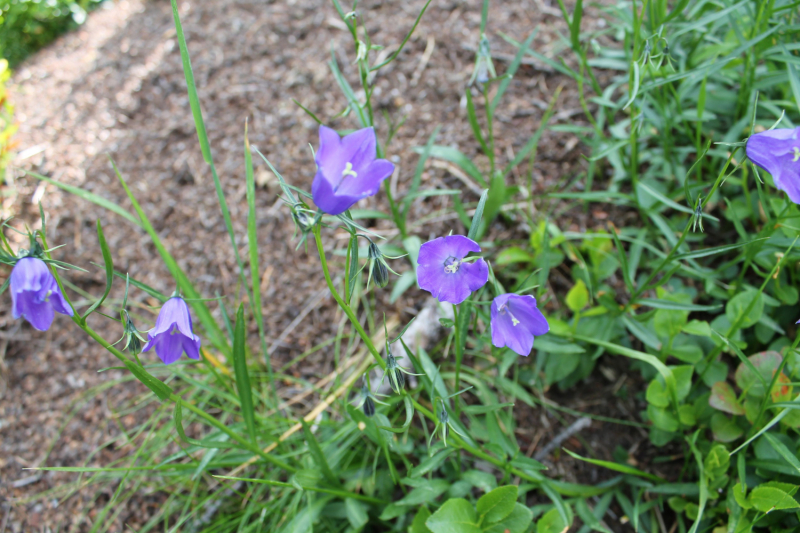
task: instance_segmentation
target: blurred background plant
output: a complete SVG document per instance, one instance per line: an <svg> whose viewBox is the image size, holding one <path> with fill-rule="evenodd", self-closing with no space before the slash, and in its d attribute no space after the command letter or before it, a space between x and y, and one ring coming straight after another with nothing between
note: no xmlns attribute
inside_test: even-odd
<svg viewBox="0 0 800 533"><path fill-rule="evenodd" d="M0 57L5 58L13 68L29 55L46 45L65 32L78 26L84 22L88 11L100 4L103 0L6 0L0 7Z"/></svg>

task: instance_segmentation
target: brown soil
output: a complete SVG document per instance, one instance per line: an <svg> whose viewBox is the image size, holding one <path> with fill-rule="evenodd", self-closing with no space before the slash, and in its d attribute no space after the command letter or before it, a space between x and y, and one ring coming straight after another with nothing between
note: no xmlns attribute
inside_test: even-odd
<svg viewBox="0 0 800 533"><path fill-rule="evenodd" d="M189 108L169 1L121 0L91 14L86 24L21 65L14 77L20 148L33 154L15 164L96 193L132 211L106 157L112 156L167 246L204 296L223 295L229 308L235 304L236 267L209 171L200 152ZM243 253L246 217L243 145L244 120L249 119L250 139L294 185L309 187L315 167L307 143L317 144L315 123L291 100L296 99L333 127L356 127L353 117L333 119L347 105L328 68L331 46L348 79L355 85L352 44L332 5L322 0L256 1L204 0L180 5L213 152ZM85 390L119 377L115 372L96 373L116 361L60 316L45 335L11 318L9 296L0 316L0 531L83 530L90 528L96 494L88 486L63 501L41 493L75 478L74 474L40 473L23 468L37 466L105 465L115 457L112 449L91 457L91 452L137 420L114 419L116 410L143 389L131 383L114 387L79 403ZM461 102L473 66L480 21L479 1L434 0L399 59L380 73L375 82L377 108L408 119L387 151L400 168L397 190L403 193L418 161L411 148L422 145L439 124L438 144L456 146L470 157L477 152ZM55 256L88 269L90 273L70 272L67 277L84 290L100 295L104 283L101 269L90 264L101 260L94 224L100 218L118 269L168 294L175 288L145 233L110 212L16 172L15 186L4 188L3 216L14 215L12 227L39 227L37 201L45 207L50 245L65 244ZM335 333L334 302L317 297L324 284L315 256L294 249L292 220L277 199L277 181L257 160L259 232L267 337L278 346L272 357L276 366ZM520 149L536 129L555 88L564 84L554 122L571 123L581 118L577 95L570 81L541 64L526 61L511 84L497 115L497 148L504 162ZM567 56L557 33L566 34L558 9L544 0L494 1L488 31L500 73L516 51L496 34L498 29L521 42L538 25L533 47L549 57ZM534 196L582 169L576 137L546 132L533 170ZM373 41L394 50L411 26L424 1L394 2L375 0L358 3ZM424 240L447 231L463 232L446 195L414 202L410 220L445 209L443 217L413 230ZM465 202L478 199L451 170L429 163L423 177L425 187L462 188ZM142 525L155 494L130 501L113 530ZM322 350L293 372L312 380L331 371L333 362ZM599 455L608 458L616 440L598 424L585 431ZM408 320L426 296L412 289L388 311ZM90 323L108 339L118 339L120 327L95 314ZM358 206L389 211L382 193ZM545 442L559 431L558 423L537 433ZM502 238L518 231L498 224L493 233ZM536 423L541 413L521 410L520 417ZM346 243L329 231L327 249ZM584 20L584 31L597 27L591 12ZM391 227L381 220L374 228L392 236ZM137 290L132 296L137 302L154 303ZM526 166L513 176L524 187ZM560 223L585 230L579 219ZM379 134L386 135L386 123L378 119ZM24 238L6 232L17 246ZM636 416L611 409L617 417ZM119 285L111 295L121 297Z"/></svg>

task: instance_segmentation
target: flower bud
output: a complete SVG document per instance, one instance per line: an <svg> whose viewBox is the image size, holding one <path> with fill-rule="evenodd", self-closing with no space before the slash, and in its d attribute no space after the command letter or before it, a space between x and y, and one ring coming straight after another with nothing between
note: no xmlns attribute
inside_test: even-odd
<svg viewBox="0 0 800 533"><path fill-rule="evenodd" d="M141 334L133 323L127 311L123 309L124 329L124 338L127 340L124 348L130 351L132 355L137 356L142 350L142 343L144 340Z"/></svg>
<svg viewBox="0 0 800 533"><path fill-rule="evenodd" d="M291 211L294 222L304 235L308 233L312 228L314 224L314 219L308 214L306 210L301 207L301 204L296 204Z"/></svg>
<svg viewBox="0 0 800 533"><path fill-rule="evenodd" d="M368 254L370 265L370 276L380 288L385 288L389 280L388 269L382 254L378 246L371 242L369 243Z"/></svg>
<svg viewBox="0 0 800 533"><path fill-rule="evenodd" d="M397 363L395 358L390 352L388 355L386 372L391 388L398 394L405 386L405 378L403 372Z"/></svg>

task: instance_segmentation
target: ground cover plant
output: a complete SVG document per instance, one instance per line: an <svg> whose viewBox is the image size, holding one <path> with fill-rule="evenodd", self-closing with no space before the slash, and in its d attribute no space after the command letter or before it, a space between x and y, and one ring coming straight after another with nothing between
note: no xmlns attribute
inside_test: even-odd
<svg viewBox="0 0 800 533"><path fill-rule="evenodd" d="M331 73L347 97L354 132L345 137L321 127L314 184L281 178L282 195L298 226L298 253L318 253L325 282L352 325L334 341L340 365L357 367L330 396L301 420L279 407L273 384L280 373L266 357L263 329L258 347L246 346L245 321L261 325L259 294L253 153L243 135L250 213L246 249L227 223L240 271L234 306L216 324L205 301L165 248L120 174L136 214L85 191L73 191L134 221L149 234L173 275L182 299L163 295L113 269L113 255L97 225L107 276L107 292L80 312L60 297L70 273L41 267L69 267L50 258L44 223L19 261L6 242L6 262L15 266L9 283L16 310L39 329L46 329L55 311L73 315L76 324L122 360L124 368L153 391L144 401L158 403L156 414L138 432L147 434L127 461L104 468L74 468L95 483L117 482L113 499L94 523L102 531L116 511L115 503L146 484L169 490L170 497L143 530L273 531L338 530L484 531L641 530L794 530L797 526L797 438L793 389L797 368L794 333L797 265L794 195L799 87L796 67L797 4L734 3L620 4L606 9L608 29L597 36L581 34L582 3L563 10L571 30L564 43L577 54L579 70L548 60L580 87L588 127L550 124L579 136L591 151L586 175L570 176L546 198L533 198L510 184L510 171L534 160L539 133L513 159L494 153L493 115L523 58L537 55L525 40L505 73L497 76L486 38L477 43L474 85L465 91L468 122L490 165L431 140L422 148L410 190L390 201L390 214L346 210L389 175L392 131L401 118L389 116L376 136L367 129L377 123L370 92L376 50L359 23L359 9L337 9L353 36L362 88L354 91L332 58ZM556 480L517 447L514 403L534 403L536 391L552 385L568 391L593 372L600 356L622 356L648 381L645 413L652 444L667 451L652 464L632 466L624 449L611 461L583 458L614 473L600 483L579 485ZM392 294L424 288L454 310L441 321L450 332L431 350L398 342L407 326L385 317L370 294L393 282ZM409 231L408 206L416 197L451 194L467 236L444 236L426 243ZM420 190L421 169L429 158L448 159L487 191L469 203L455 190ZM125 327L124 351L111 346L86 319L101 309L113 281L127 284L125 301L112 307ZM595 209L594 203L633 222L625 227L614 220L582 235L559 228L559 215L567 209ZM220 192L177 10L176 25L199 142ZM126 296L140 290L165 303L148 337L134 329L145 322ZM527 224L531 236L515 243L491 242L491 224ZM360 222L383 215L394 221L401 239L385 244ZM351 234L343 250L325 250L319 235L334 228ZM164 366L138 353L152 347L166 364L183 352L200 364ZM388 270L404 260L415 267L395 279ZM355 341L363 344L362 356L339 360ZM164 455L171 436L180 438L182 451ZM653 473L659 463L675 463L668 476ZM481 33L492 31L486 1ZM518 365L533 345L535 365ZM377 381L385 379L392 390L381 396ZM272 168L267 150L255 158Z"/></svg>

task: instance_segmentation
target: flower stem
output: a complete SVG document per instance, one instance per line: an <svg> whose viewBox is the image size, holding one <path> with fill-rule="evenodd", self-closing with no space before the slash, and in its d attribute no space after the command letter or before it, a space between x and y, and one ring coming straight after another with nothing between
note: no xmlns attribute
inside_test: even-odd
<svg viewBox="0 0 800 533"><path fill-rule="evenodd" d="M319 256L325 279L331 294L334 298L339 306L345 313L351 323L380 367L385 370L386 363L372 342L370 337L363 328L355 314L347 302L345 302L336 289L332 280L326 258L324 249L321 238L321 229L319 223L313 227L313 231Z"/></svg>

